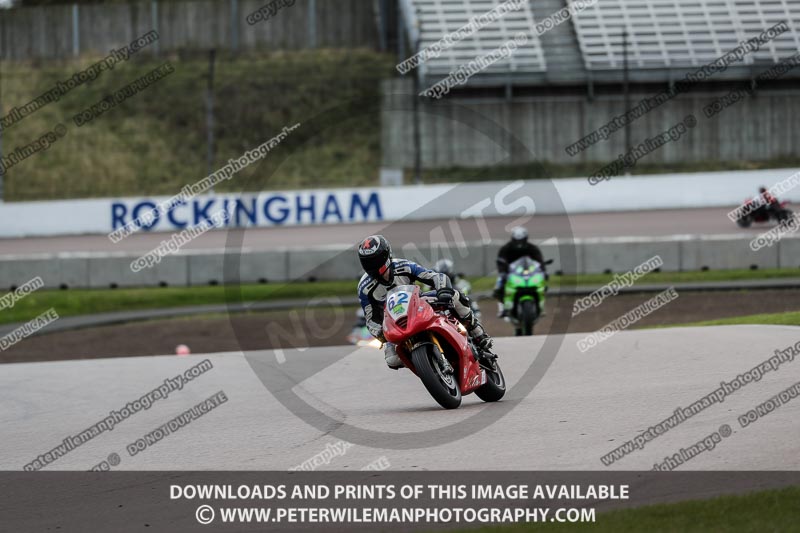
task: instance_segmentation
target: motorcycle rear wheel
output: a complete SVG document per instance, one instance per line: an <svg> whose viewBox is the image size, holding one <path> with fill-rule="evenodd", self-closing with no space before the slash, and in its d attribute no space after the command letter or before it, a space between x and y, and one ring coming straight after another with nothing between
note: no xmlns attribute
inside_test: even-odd
<svg viewBox="0 0 800 533"><path fill-rule="evenodd" d="M460 407L462 396L455 372L447 375L443 374L439 367L438 359L440 355L439 350L434 344L426 343L415 348L412 352L412 360L418 375L431 396L443 407L447 409L454 409Z"/></svg>

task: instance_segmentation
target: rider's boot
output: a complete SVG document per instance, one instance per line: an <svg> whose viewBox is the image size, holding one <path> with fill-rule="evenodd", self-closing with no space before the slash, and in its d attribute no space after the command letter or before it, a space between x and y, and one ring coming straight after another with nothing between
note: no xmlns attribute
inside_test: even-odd
<svg viewBox="0 0 800 533"><path fill-rule="evenodd" d="M395 349L395 345L391 343L386 343L384 350L385 350L385 360L389 368L395 370L405 367L402 361L397 354Z"/></svg>
<svg viewBox="0 0 800 533"><path fill-rule="evenodd" d="M467 326L467 330L474 344L479 348L480 352L490 352L493 345L493 340L484 329L481 323L472 315L470 320Z"/></svg>
<svg viewBox="0 0 800 533"><path fill-rule="evenodd" d="M505 318L509 315L503 303L502 302L498 302L498 312L497 317L500 318Z"/></svg>

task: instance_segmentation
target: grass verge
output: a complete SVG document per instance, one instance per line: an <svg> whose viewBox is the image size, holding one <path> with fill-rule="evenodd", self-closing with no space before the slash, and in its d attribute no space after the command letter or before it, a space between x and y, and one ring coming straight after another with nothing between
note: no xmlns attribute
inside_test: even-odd
<svg viewBox="0 0 800 533"><path fill-rule="evenodd" d="M682 324L665 325L655 326L660 328L673 327L689 327L706 326L729 325L755 324L770 325L783 325L800 326L800 312L789 312L785 313L763 314L750 315L720 319L711 320Z"/></svg>
<svg viewBox="0 0 800 533"><path fill-rule="evenodd" d="M153 309L215 304L223 304L233 299L227 291L236 291L237 287L213 286L192 287L139 288L129 289L82 289L62 291L56 290L39 290L20 300L11 308L0 311L0 323L18 322L30 319L52 307L60 317L130 310ZM356 280L307 283L292 283L268 285L256 284L240 285L241 301L265 301L285 299L307 299L317 296L339 296L351 300L356 298Z"/></svg>
<svg viewBox="0 0 800 533"><path fill-rule="evenodd" d="M743 495L718 497L714 499L648 506L643 508L621 510L598 514L595 523L580 523L572 524L550 523L517 525L508 527L496 527L473 530L483 533L512 533L557 531L567 533L578 532L609 533L646 532L653 533L704 533L708 532L749 533L796 531L800 520L800 506L796 505L800 497L800 487L792 487L784 489L764 491Z"/></svg>

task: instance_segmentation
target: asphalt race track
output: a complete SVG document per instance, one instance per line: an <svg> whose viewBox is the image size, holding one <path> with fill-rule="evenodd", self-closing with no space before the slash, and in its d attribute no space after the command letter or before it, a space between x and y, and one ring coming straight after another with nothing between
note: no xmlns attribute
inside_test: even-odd
<svg viewBox="0 0 800 533"><path fill-rule="evenodd" d="M594 237L655 236L695 234L732 234L756 236L770 226L757 225L748 229L739 228L727 218L728 208L709 209L663 210L577 214L569 215L569 227L561 215L535 215L526 224L534 239L543 239L560 236ZM245 231L242 247L254 250L266 250L278 247L304 247L322 245L351 245L369 234L383 231L392 240L398 242L427 242L432 238L431 229L442 223L447 228L447 221L426 220L383 223L346 224L231 230L230 233ZM0 239L0 255L61 252L148 251L158 246L168 233L137 233L116 244L112 243L106 235L97 235ZM502 240L508 237L509 226L517 223L518 217L485 218L486 225L483 229L476 224L462 223L462 231L465 241L480 241L487 229L492 239ZM226 247L229 231L211 231L186 244L185 249L217 249Z"/></svg>
<svg viewBox="0 0 800 533"><path fill-rule="evenodd" d="M503 403L489 405L470 394L457 411L440 410L411 372L385 369L382 353L370 348L338 347L240 354L141 357L4 365L0 378L1 469L15 470L87 428L207 357L215 367L174 392L54 461L46 470L88 470L116 452L121 461L113 470L286 470L330 449L327 462L318 469L357 470L379 459L395 470L447 469L526 470L645 470L729 424L732 434L679 468L683 470L800 470L800 399L788 401L743 429L736 418L800 381L800 361L789 361L712 405L607 468L599 457L718 388L722 380L730 381L798 341L798 328L775 326L732 326L621 332L583 354L575 345L585 334L567 335L547 372L530 394L521 395L516 385L536 356L546 337L497 339L502 366L512 388ZM459 422L468 436L436 446L421 436L412 447L374 447L384 436L342 449L342 423L367 430L399 433L431 430ZM228 401L131 457L125 447L221 389ZM302 407L302 419L281 406L253 371L280 378L303 399L336 421L319 430L304 421L312 410ZM507 414L494 424L476 423L483 409Z"/></svg>

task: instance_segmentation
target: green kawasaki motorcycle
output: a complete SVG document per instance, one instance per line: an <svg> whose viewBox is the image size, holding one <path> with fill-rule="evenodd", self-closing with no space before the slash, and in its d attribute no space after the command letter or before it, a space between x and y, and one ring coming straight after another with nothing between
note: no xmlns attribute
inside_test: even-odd
<svg viewBox="0 0 800 533"><path fill-rule="evenodd" d="M503 303L506 317L513 325L517 336L533 334L533 326L544 312L545 294L547 290L545 273L541 264L529 257L522 257L509 265L507 278L505 286ZM553 263L553 259L545 261L545 265Z"/></svg>

